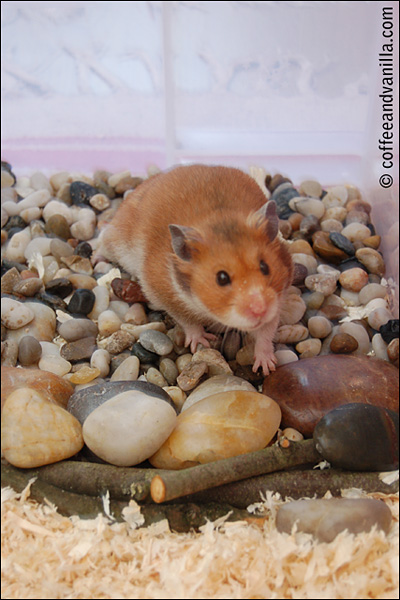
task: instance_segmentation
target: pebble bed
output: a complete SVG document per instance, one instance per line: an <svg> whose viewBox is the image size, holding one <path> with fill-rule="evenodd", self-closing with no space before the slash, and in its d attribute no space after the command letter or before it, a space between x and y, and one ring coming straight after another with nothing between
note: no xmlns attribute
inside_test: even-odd
<svg viewBox="0 0 400 600"><path fill-rule="evenodd" d="M238 378L230 389L260 391L264 378L262 374L252 372L253 348L245 334L232 330L220 335L209 350L199 347L193 355L184 346L184 333L168 315L149 307L138 285L115 265L93 260L100 230L111 220L122 200L143 181L129 172L115 173L97 171L90 177L61 171L47 178L43 173L16 177L10 165L2 162L1 180L2 302L1 312L2 334L2 366L35 368L55 374L72 384L75 394L94 385L104 386L110 382L147 382L160 388L169 437L178 414L190 409L184 403L207 380L216 376ZM276 337L276 355L279 366L309 358L330 355L371 355L399 367L399 326L391 311L391 291L385 276L385 261L379 249L381 238L371 222L371 208L354 185L342 185L324 189L318 181L307 180L296 187L288 178L263 174L261 183L277 205L281 234L289 245L295 267L295 275L285 303ZM295 429L277 433L279 439L298 440L303 436ZM129 465L139 462L158 450L154 448L145 455L139 454ZM91 436L96 438L95 426L91 418ZM108 455L100 450L97 455L106 460ZM152 168L147 175L152 176L157 170Z"/></svg>

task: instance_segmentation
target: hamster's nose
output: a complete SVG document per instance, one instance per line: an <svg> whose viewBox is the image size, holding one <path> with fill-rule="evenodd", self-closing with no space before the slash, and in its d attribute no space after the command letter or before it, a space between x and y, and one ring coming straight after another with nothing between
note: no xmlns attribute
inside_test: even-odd
<svg viewBox="0 0 400 600"><path fill-rule="evenodd" d="M267 302L262 293L257 291L250 294L248 299L248 303L246 309L246 310L250 316L258 318L262 318L266 314L267 310Z"/></svg>

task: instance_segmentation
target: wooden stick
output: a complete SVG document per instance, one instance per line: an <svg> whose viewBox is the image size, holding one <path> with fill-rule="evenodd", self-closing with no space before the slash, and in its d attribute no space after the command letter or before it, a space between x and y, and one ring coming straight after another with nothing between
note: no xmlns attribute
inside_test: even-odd
<svg viewBox="0 0 400 600"><path fill-rule="evenodd" d="M263 474L290 468L298 465L317 462L322 459L315 448L313 440L309 439L290 444L289 448L284 448L274 445L261 450L177 471L167 471L162 474L158 474L152 479L150 489L151 496L154 502L159 503L178 498L220 485Z"/></svg>

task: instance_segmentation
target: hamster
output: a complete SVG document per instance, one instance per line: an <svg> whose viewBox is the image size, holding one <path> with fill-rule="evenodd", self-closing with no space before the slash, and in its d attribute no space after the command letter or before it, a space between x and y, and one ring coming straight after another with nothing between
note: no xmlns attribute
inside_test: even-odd
<svg viewBox="0 0 400 600"><path fill-rule="evenodd" d="M205 331L203 326L218 325L222 330L232 328L251 333L255 343L253 372L261 366L265 375L275 370L276 360L273 347L273 340L279 321L280 309L285 293L293 279L293 266L290 253L278 234L278 221L275 202L268 202L259 185L240 169L218 166L191 165L178 167L147 179L125 198L109 225L101 232L99 253L117 263L138 280L145 295L154 307L167 311L183 329L186 337L185 344L194 352L199 342L208 348L214 335Z"/></svg>

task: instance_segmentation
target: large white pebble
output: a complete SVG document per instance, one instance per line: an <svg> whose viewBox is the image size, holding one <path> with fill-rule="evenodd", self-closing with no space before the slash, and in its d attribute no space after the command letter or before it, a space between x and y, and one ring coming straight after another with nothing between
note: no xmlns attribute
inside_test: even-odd
<svg viewBox="0 0 400 600"><path fill-rule="evenodd" d="M148 395L141 392L132 390L119 394L94 410L86 419L83 426L83 437L86 444L97 456L110 463L119 466L131 466L141 463L157 451L170 435L175 426L177 417L175 409L168 402Z"/></svg>
<svg viewBox="0 0 400 600"><path fill-rule="evenodd" d="M1 304L1 322L9 329L17 329L26 325L34 319L34 312L24 303L23 303L7 297L2 299Z"/></svg>

